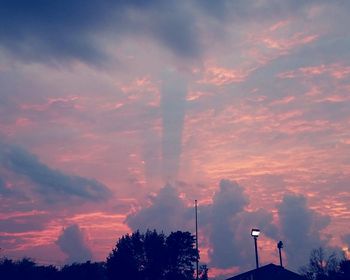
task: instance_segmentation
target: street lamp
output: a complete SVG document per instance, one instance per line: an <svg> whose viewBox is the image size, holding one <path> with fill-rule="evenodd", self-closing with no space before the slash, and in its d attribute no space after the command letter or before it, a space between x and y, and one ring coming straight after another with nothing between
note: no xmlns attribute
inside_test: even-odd
<svg viewBox="0 0 350 280"><path fill-rule="evenodd" d="M260 230L255 228L251 230L251 235L254 239L255 248L256 264L256 268L259 268L258 254L257 243L257 239L260 233Z"/></svg>
<svg viewBox="0 0 350 280"><path fill-rule="evenodd" d="M277 247L279 251L280 265L282 267L283 267L282 258L281 250L283 247L283 242L281 241L279 241L277 245Z"/></svg>

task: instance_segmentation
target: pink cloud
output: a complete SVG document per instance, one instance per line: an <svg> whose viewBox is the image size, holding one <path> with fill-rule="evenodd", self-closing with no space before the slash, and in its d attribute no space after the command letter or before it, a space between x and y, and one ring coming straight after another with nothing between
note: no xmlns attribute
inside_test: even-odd
<svg viewBox="0 0 350 280"><path fill-rule="evenodd" d="M262 38L262 41L264 45L268 48L275 49L277 49L281 51L287 52L292 49L299 46L303 45L308 44L314 41L318 38L318 35L306 35L303 33L297 33L292 36L292 37L288 39L284 39L268 37Z"/></svg>
<svg viewBox="0 0 350 280"><path fill-rule="evenodd" d="M287 96L279 100L276 100L271 103L272 106L276 105L280 105L287 104L295 100L295 96Z"/></svg>
<svg viewBox="0 0 350 280"><path fill-rule="evenodd" d="M215 85L218 86L228 85L234 83L240 83L246 80L247 77L251 71L252 70L242 70L232 69L215 66L208 66L204 71L204 75L203 79L199 80L198 83L209 84Z"/></svg>
<svg viewBox="0 0 350 280"><path fill-rule="evenodd" d="M336 63L332 64L328 64L328 65L323 64L316 66L301 67L296 70L289 71L280 73L276 76L283 79L294 78L298 78L303 77L310 78L322 75L327 75L339 80L347 78L350 74L350 68L349 66L345 66L340 63Z"/></svg>
<svg viewBox="0 0 350 280"><path fill-rule="evenodd" d="M148 75L143 77L137 78L132 81L128 83L121 84L120 87L121 91L126 95L129 101L138 100L142 99L142 100L146 101L148 105L153 106L159 106L160 102L160 83L153 81Z"/></svg>

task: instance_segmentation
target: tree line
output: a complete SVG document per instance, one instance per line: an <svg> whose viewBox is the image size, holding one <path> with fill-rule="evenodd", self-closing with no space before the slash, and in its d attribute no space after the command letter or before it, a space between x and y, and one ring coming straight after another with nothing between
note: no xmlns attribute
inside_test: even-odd
<svg viewBox="0 0 350 280"><path fill-rule="evenodd" d="M195 247L195 238L191 233L179 231L173 232L168 235L149 230L144 233L137 231L131 234L127 234L121 237L117 242L115 247L104 262L95 262L75 263L65 266L60 269L52 265L46 266L38 265L32 260L26 258L18 261L14 261L10 259L4 258L0 260L0 279L9 280L25 279L30 280L75 280L79 279L86 280L125 280L129 279L138 280L196 280L195 265L199 259L199 255ZM200 267L199 276L199 280L208 280L208 268L204 265Z"/></svg>
<svg viewBox="0 0 350 280"><path fill-rule="evenodd" d="M179 231L173 232L168 235L149 230L144 233L137 231L131 234L127 234L121 237L117 242L114 248L107 258L105 262L94 262L88 261L84 263L75 263L66 265L59 269L52 265L45 266L36 264L33 260L25 258L21 260L17 261L6 258L0 259L0 279L9 280L25 279L30 280L75 280L79 279L84 280L124 280L128 279L137 280L196 280L195 265L199 259L199 255L195 247L195 238L191 233ZM345 257L339 258L335 253L331 254L327 254L324 249L318 248L311 252L308 264L302 267L299 272L305 280L350 280L350 260ZM208 280L208 269L206 265L201 265L199 272L199 280Z"/></svg>

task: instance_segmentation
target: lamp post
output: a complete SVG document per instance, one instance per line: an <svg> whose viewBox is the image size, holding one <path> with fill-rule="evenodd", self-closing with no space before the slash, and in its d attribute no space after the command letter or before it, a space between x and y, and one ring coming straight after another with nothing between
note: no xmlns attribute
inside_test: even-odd
<svg viewBox="0 0 350 280"><path fill-rule="evenodd" d="M277 245L277 247L279 251L280 265L282 267L283 267L282 258L281 250L283 247L283 242L281 241L279 241Z"/></svg>
<svg viewBox="0 0 350 280"><path fill-rule="evenodd" d="M258 251L257 246L257 239L260 233L260 230L258 229L252 229L251 231L251 235L254 239L255 249L256 265L256 268L259 268Z"/></svg>

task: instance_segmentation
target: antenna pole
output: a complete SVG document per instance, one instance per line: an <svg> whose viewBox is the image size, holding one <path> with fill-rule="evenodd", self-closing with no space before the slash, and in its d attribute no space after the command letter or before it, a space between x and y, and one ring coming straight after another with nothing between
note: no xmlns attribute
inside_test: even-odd
<svg viewBox="0 0 350 280"><path fill-rule="evenodd" d="M197 200L195 200L195 227L196 243L196 249L197 253L196 264L196 279L198 280L199 278L199 257L198 240L198 223L197 206Z"/></svg>
<svg viewBox="0 0 350 280"><path fill-rule="evenodd" d="M279 241L277 245L277 247L279 251L280 265L282 268L283 266L282 259L282 255L281 250L283 247L283 242L281 241Z"/></svg>

